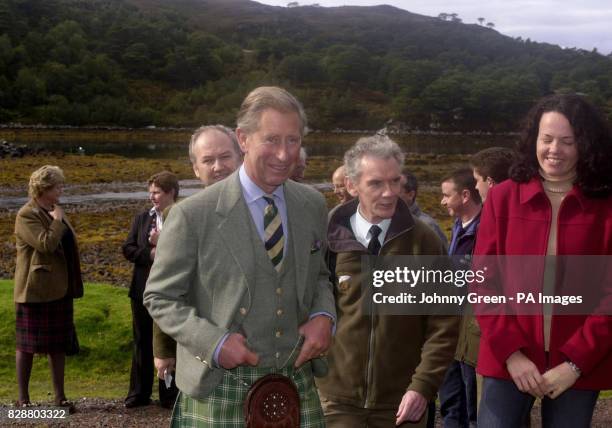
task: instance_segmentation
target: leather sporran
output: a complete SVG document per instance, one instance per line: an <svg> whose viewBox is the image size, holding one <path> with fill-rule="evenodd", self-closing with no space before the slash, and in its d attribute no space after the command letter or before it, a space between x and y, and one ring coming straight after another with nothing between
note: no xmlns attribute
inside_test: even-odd
<svg viewBox="0 0 612 428"><path fill-rule="evenodd" d="M245 424L247 428L300 428L300 403L299 394L295 385L291 379L286 376L279 374L269 374L262 377L251 386L247 394L244 404L244 410Z"/></svg>

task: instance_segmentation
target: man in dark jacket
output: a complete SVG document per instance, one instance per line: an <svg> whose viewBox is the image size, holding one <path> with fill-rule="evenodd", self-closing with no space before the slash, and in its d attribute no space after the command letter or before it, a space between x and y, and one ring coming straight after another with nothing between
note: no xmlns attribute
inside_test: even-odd
<svg viewBox="0 0 612 428"><path fill-rule="evenodd" d="M442 198L441 203L455 219L449 249L449 256L461 256L460 261L469 267L480 219L481 205L481 199L476 187L476 182L471 169L467 168L455 171L443 179L441 184ZM475 366L463 360L463 356L457 356L449 368L439 392L440 400L440 411L444 421L444 427L452 427L465 428L476 425L477 406L476 379ZM469 333L470 329L477 329L474 318L466 316L462 319L461 332L459 340L461 349L467 341L465 335Z"/></svg>
<svg viewBox="0 0 612 428"><path fill-rule="evenodd" d="M369 427L410 426L422 427L426 422L426 402L434 397L455 351L458 325L457 316L406 315L394 316L369 313L365 310L368 294L362 292L362 282L367 280L367 274L361 270L362 255L444 255L444 246L433 230L411 215L408 207L398 197L401 184L401 169L404 157L396 143L384 136L361 138L345 155L347 189L355 199L336 208L331 216L328 231L330 268L334 281L338 319L335 340L329 352L329 372L327 376L317 380L328 427L365 426Z"/></svg>

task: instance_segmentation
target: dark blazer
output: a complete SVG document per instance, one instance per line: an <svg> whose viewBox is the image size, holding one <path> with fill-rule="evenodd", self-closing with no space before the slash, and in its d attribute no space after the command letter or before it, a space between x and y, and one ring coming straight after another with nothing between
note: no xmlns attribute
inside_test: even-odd
<svg viewBox="0 0 612 428"><path fill-rule="evenodd" d="M151 259L151 253L152 247L149 243L149 232L153 219L148 209L134 217L128 237L122 246L122 251L126 259L135 264L129 291L128 297L142 301L145 287L153 261Z"/></svg>
<svg viewBox="0 0 612 428"><path fill-rule="evenodd" d="M83 296L83 285L81 277L78 250L76 242L76 236L65 216L64 222L55 220L38 205L34 200L30 200L18 212L15 223L16 246L17 252L16 261L14 299L15 303L29 303L48 302L60 299L68 294L75 298ZM71 229L74 236L74 248L69 252L63 251L61 239L67 228ZM73 258L72 262L74 279L68 271L66 254L72 254Z"/></svg>

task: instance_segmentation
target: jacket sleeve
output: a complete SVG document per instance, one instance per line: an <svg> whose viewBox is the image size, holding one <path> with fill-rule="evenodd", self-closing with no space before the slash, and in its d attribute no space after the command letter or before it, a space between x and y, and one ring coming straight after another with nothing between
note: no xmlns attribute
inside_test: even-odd
<svg viewBox="0 0 612 428"><path fill-rule="evenodd" d="M407 389L416 391L423 395L428 401L434 400L438 389L442 383L447 370L453 359L457 345L460 317L452 315L446 316L431 315L423 317L425 321L425 339L421 351L421 357ZM429 255L446 255L445 246L432 229L427 228L427 236L422 239L423 245L422 254Z"/></svg>
<svg viewBox="0 0 612 428"><path fill-rule="evenodd" d="M490 348L498 362L504 364L510 355L524 347L528 346L528 340L524 335L514 315L485 315L476 307L476 316L481 332L481 340L485 340L490 344ZM491 188L483 209L475 246L474 255L501 255L505 252L499 246L499 239L494 200L496 195L496 188ZM491 268L487 275L494 275ZM474 263L478 263L477 256Z"/></svg>
<svg viewBox="0 0 612 428"><path fill-rule="evenodd" d="M191 354L207 362L211 367L214 350L227 331L199 314L190 298L193 287L200 283L198 268L200 236L195 232L201 225L192 224L180 204L174 206L164 224L164 231L160 236L156 251L156 256L145 288L143 303L159 327ZM202 217L198 217L198 222L207 222Z"/></svg>
<svg viewBox="0 0 612 428"><path fill-rule="evenodd" d="M170 358L176 358L176 343L171 337L166 334L161 330L156 322L153 322L153 353L154 357L163 359Z"/></svg>
<svg viewBox="0 0 612 428"><path fill-rule="evenodd" d="M332 285L330 281L330 272L328 269L326 261L327 247L327 213L322 196L318 201L317 220L321 238L321 248L318 252L320 261L319 264L319 271L314 293L313 302L310 309L310 314L325 312L331 315L335 322L337 319L335 302Z"/></svg>
<svg viewBox="0 0 612 428"><path fill-rule="evenodd" d="M602 295L598 300L599 306L586 317L584 322L560 348L560 352L579 367L585 376L612 352L612 317L611 313L612 303L612 264L607 262L599 279L602 289ZM611 232L604 232L606 242L612 242ZM603 254L607 254L609 260L610 250L604 250ZM609 227L604 229L611 230Z"/></svg>
<svg viewBox="0 0 612 428"><path fill-rule="evenodd" d="M122 251L126 259L133 263L140 265L150 266L152 263L150 256L151 251L151 247L148 243L144 246L139 245L139 235L142 228L143 219L143 215L139 214L134 217L128 237L122 246Z"/></svg>
<svg viewBox="0 0 612 428"><path fill-rule="evenodd" d="M16 218L15 229L15 234L37 251L41 253L49 254L55 252L67 227L62 221L57 220L53 220L48 228L42 223L40 218L31 209L18 214Z"/></svg>

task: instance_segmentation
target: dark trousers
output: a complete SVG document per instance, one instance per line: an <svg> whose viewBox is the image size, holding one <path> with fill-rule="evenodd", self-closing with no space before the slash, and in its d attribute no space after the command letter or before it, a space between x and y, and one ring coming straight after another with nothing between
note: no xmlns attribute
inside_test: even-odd
<svg viewBox="0 0 612 428"><path fill-rule="evenodd" d="M153 353L152 340L153 342L153 322L148 312L140 300L130 299L131 303L133 331L133 338L134 344L132 354L132 362L130 376L130 386L126 401L134 399L145 401L150 399L152 392L153 380L155 376L154 372ZM166 388L164 380L158 380L158 386L160 403L168 407L175 402L178 392L174 378L173 379L170 388Z"/></svg>
<svg viewBox="0 0 612 428"><path fill-rule="evenodd" d="M478 417L478 422L480 426L488 428L514 428L521 427L531 411L535 398L529 394L519 391L513 381L509 380L485 377L483 383L483 388ZM591 421L595 405L598 397L599 391L569 389L554 400L547 397L542 398L542 428L587 428L591 426Z"/></svg>
<svg viewBox="0 0 612 428"><path fill-rule="evenodd" d="M141 400L146 400L151 398L154 371L152 341L153 339L152 334L153 328L152 319L142 303L142 300L131 299L133 338L132 365L131 366L129 391L126 400L135 398Z"/></svg>
<svg viewBox="0 0 612 428"><path fill-rule="evenodd" d="M474 367L459 361L454 360L449 367L442 385L439 391L440 407L440 411L443 421L444 428L467 428L476 426L477 412L477 398L476 375ZM435 402L430 402L429 406L430 410L430 417L429 426L434 427L435 406Z"/></svg>

